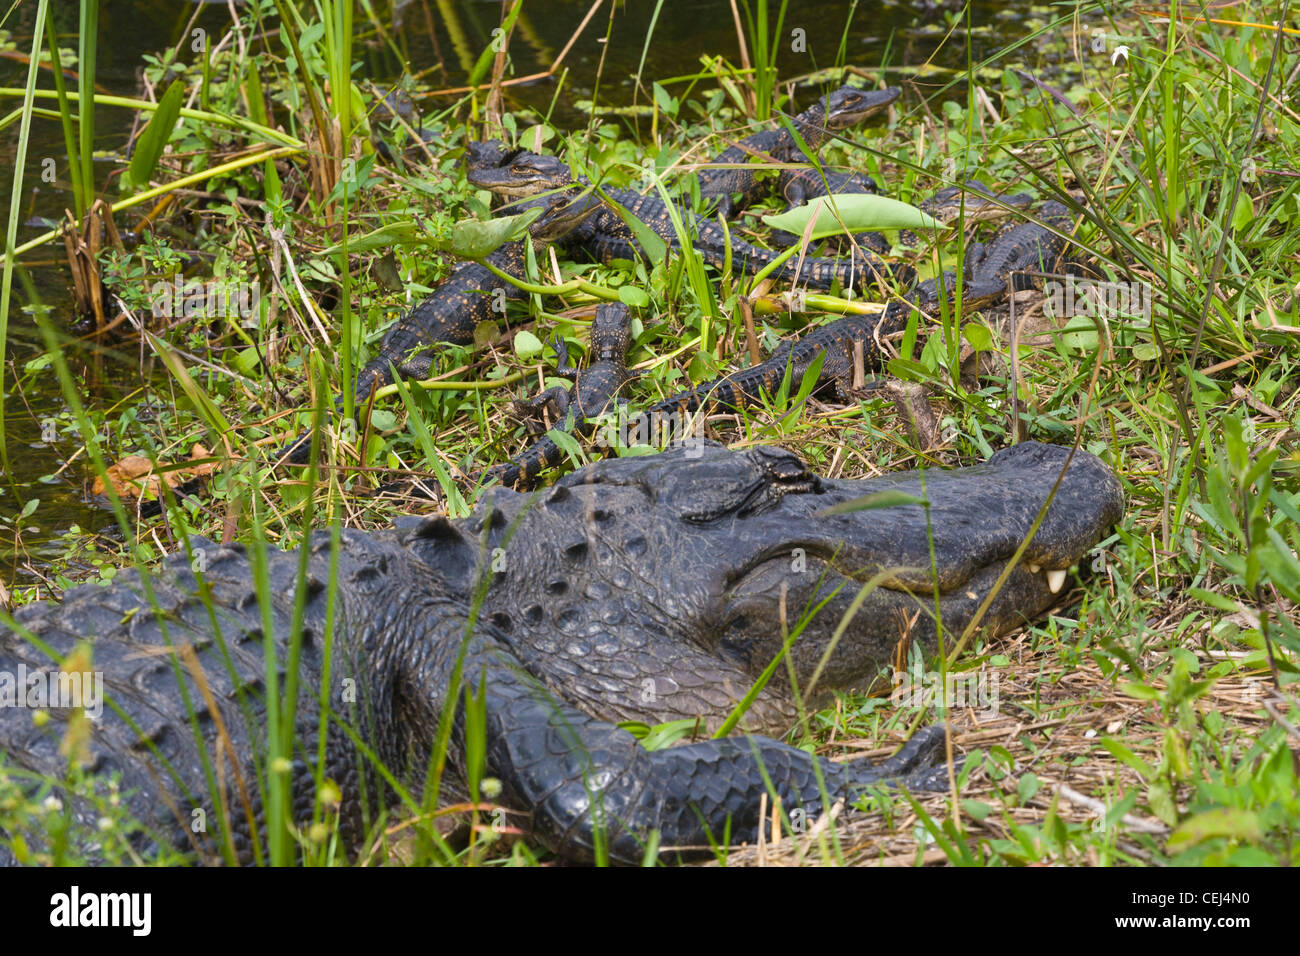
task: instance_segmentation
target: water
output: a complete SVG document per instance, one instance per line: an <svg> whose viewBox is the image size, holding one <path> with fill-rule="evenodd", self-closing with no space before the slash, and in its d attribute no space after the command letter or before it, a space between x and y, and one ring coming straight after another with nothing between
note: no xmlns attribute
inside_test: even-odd
<svg viewBox="0 0 1300 956"><path fill-rule="evenodd" d="M52 370L24 376L22 367L45 350L17 283L9 321L5 417L11 466L0 487L0 583L29 583L67 550L69 528L91 530L111 527L111 517L89 500L89 470L82 455L68 465L81 443L71 438L42 442L42 422L66 409ZM698 72L702 55L722 55L738 63L736 29L727 0L665 3L649 45L645 41L655 4L643 2L618 5L611 27L609 3L603 4L564 60L568 73L559 97L554 76L507 88L507 106L552 110L552 121L564 127L585 127L589 118L573 104L593 97L600 67L599 104L624 107L634 100L633 76L644 54L643 83ZM891 84L910 78L920 63L959 68L965 61L965 34L960 32L935 56L947 31L942 7L921 10L905 4L813 0L789 4L778 62L779 76L788 79L833 66L843 35L847 62L876 73L883 66ZM363 64L358 76L381 82L400 76L407 63L426 88L459 87L500 21L500 3L463 0L412 0L392 5L377 2L395 46L370 36L359 18L355 58ZM230 19L224 4L193 5L163 0L103 0L96 82L109 93L138 97L141 57L178 45L199 27L219 38ZM74 342L64 349L87 405L105 410L141 389L162 402L171 400L166 380L133 341L118 339L104 347ZM568 41L590 6L589 1L528 3L518 21L510 48L515 76L545 72ZM60 126L55 121L36 119L24 177L23 219L58 220L70 202ZM50 243L23 260L56 328L75 335L69 276L61 243ZM1018 22L990 3L974 9L970 51L977 60L1017 38ZM110 152L122 149L134 119L126 110L101 108L96 111L96 148ZM9 198L18 127L14 123L0 132L0 195ZM36 4L23 3L5 24L19 50L29 50ZM76 49L77 3L52 3L62 46ZM0 86L24 86L27 66L14 58L0 58ZM55 185L41 181L42 159L54 157L59 167ZM43 231L44 225L21 228L20 244ZM114 163L96 162L101 189ZM795 30L802 30L803 53L792 50ZM21 523L18 516L32 498L40 501ZM941 71L928 81L933 89L950 79ZM48 71L42 71L40 86L52 86ZM20 371L20 387L14 388L13 369ZM137 450L112 447L113 456ZM131 226L128 212L118 228Z"/></svg>

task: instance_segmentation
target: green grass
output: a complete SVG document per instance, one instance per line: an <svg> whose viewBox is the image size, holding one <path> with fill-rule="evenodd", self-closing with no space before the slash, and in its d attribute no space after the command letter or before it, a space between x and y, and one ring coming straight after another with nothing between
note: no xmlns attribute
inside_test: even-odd
<svg viewBox="0 0 1300 956"><path fill-rule="evenodd" d="M905 201L969 177L1067 202L1076 215L1075 241L1108 277L1150 288L1153 310L1037 331L1016 356L1017 383L1004 368L975 382L961 372L965 344L1006 354L997 315L933 317L910 328L890 373L924 382L944 427L941 447L921 450L877 392L845 407L821 405L791 382L766 407L711 420L710 433L734 445L775 442L797 450L817 471L853 477L918 465L975 462L1014 440L1019 425L1031 439L1082 443L1121 474L1129 503L1123 522L1075 584L1077 614L1048 618L1005 643L972 636L945 668L1000 674L1004 713L981 723L955 707L947 712L969 752L958 795L872 798L872 817L838 823L807 853L825 863L896 857L971 865L1297 863L1300 816L1293 762L1300 595L1300 396L1300 178L1300 127L1277 93L1298 63L1273 31L1212 24L1157 25L1118 9L1101 51L1074 58L1069 21L1039 26L1014 46L968 66L961 100L942 91L923 106L909 93L890 119L831 143L819 157L824 168L863 168ZM209 277L274 286L269 264L282 261L274 311L264 295L254 322L177 323L158 332L191 374L168 388L168 406L146 426L136 406L86 408L52 338L47 362L18 372L27 379L56 374L69 404L60 429L81 437L94 472L128 453L179 464L201 439L224 463L205 504L172 507L171 527L218 537L228 521L240 538L294 547L312 527L341 522L373 528L405 508L366 497L366 492L411 470L434 478L454 515L472 508L475 493L460 477L519 452L530 439L508 404L549 384L550 350L535 356L517 331L583 344L586 312L601 299L641 300L631 361L646 372L629 387L633 409L745 361L739 277L712 275L695 255L610 267L561 261L562 285L540 256L527 303L510 308L510 331L484 329L484 348L439 350L438 379L385 389L359 430L327 413L405 302L379 275L395 275L417 295L445 277L456 221L489 214L456 165L482 90L425 121L438 132L432 167L410 159L395 173L373 158L368 135L379 127L350 70L354 30L372 31L344 2L313 7L279 2L293 63L280 45L252 56L229 47L201 67L162 59L148 67L156 81L171 67L188 90L201 87L202 110L181 110L170 157L134 176L171 186L201 175L210 233L200 240L164 220L145 244L104 264L109 283L130 307L148 309L147 288L173 276L182 249L211 252ZM587 128L565 133L540 115L507 115L506 131L544 127L548 145L604 186L634 185L665 195L691 186L677 166L713 155L748 125L737 83L751 84L755 117L786 111L772 66L785 8L772 21L762 1L746 8L751 71L736 63L652 84L653 134L638 142L617 118L593 112ZM42 77L43 96L59 100L79 213L95 195L88 145L94 109L136 108L126 100L93 94L93 50L82 49L77 95ZM892 737L937 711L845 695L834 708L811 715L797 742ZM473 862L498 856L490 837L454 854L430 827L433 805L408 804L412 842L397 855L410 861ZM287 478L271 469L268 452L315 419L328 468ZM271 816L266 862L290 862L299 855L278 775L263 773ZM278 684L269 659L271 761L292 751L294 686ZM0 822L41 821L55 783L21 793L0 773ZM755 333L763 350L829 316L756 312ZM124 561L149 566L158 551L116 501ZM925 271L961 261L965 238L945 233L919 257ZM302 855L311 863L333 862L325 799L312 819L321 829ZM1041 73L1040 48L1064 54L1062 69L1044 78L1070 105L1013 70ZM222 151L261 143L280 154L223 165ZM761 209L729 228L762 243ZM183 356L201 353L218 374L199 377ZM1041 302L1029 295L1015 314L1039 318ZM518 845L499 859L530 863L533 851ZM50 595L27 587L14 593L19 602ZM920 825L904 832L896 822L915 812ZM476 72L488 82L486 49Z"/></svg>

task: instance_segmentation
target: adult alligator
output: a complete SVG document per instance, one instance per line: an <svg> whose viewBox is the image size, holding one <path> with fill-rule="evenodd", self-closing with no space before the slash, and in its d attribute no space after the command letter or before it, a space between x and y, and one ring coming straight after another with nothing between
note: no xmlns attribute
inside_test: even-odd
<svg viewBox="0 0 1300 956"><path fill-rule="evenodd" d="M432 370L433 356L429 348L438 343L469 345L480 322L501 317L505 301L525 298L525 294L519 287L489 270L486 263L519 280L526 279L529 244L538 249L565 237L599 209L597 204L553 193L528 200L511 211L518 213L535 206L544 212L528 226L529 239L505 243L486 256L483 261L458 261L450 276L416 306L398 319L386 332L376 354L356 375L354 391L358 405L366 401L373 390L392 382L392 367L409 378L426 378ZM309 453L310 435L300 435L277 455L292 463L302 463Z"/></svg>
<svg viewBox="0 0 1300 956"><path fill-rule="evenodd" d="M748 162L753 156L775 164L807 163L809 158L789 130L783 127L759 132L722 151L711 163L728 165L734 168L704 168L698 174L701 198L716 199L716 210L726 219L732 219L747 206L761 197L762 186L756 174L763 169ZM902 93L896 86L877 91L862 90L846 85L836 90L793 118L791 124L814 155L832 134L856 125L881 112L896 101Z"/></svg>
<svg viewBox="0 0 1300 956"><path fill-rule="evenodd" d="M609 188L603 194L648 227L671 248L681 250L682 241L673 222L675 216L683 225L691 245L706 264L721 270L729 264L751 275L767 267L781 254L727 235L718 223L695 214L680 203L672 209L658 198L625 189ZM555 157L519 150L499 166L475 166L466 175L471 184L507 198L529 197L554 191L579 190L590 185L574 179L569 167ZM839 258L788 259L771 273L774 278L818 289L867 287L894 273L896 268L864 249ZM630 227L615 209L603 205L601 210L570 232L560 244L573 251L583 251L599 262L608 263L618 259L647 258Z"/></svg>
<svg viewBox="0 0 1300 956"><path fill-rule="evenodd" d="M1061 480L1040 527L981 620L990 635L1015 627L1052 605L1066 575L1122 512L1119 482L1097 458L1055 446L1022 444L971 468L850 481L820 479L789 451L759 447L735 453L712 445L594 463L535 497L500 488L467 520L414 519L392 532L342 531L336 553L326 531L313 537L304 554L193 542L198 551L172 557L150 580L152 603L135 571L17 611L17 622L37 640L0 630L0 672L40 682L84 640L111 702L79 744L99 795L108 794L107 776L145 829L130 839L139 854L172 844L203 860L251 861L266 844L269 800L295 825L308 824L322 777L336 783L340 838L350 848L383 831L385 807L418 810L436 776L439 727L449 726L440 800L462 800L472 780L499 780L495 798L533 838L567 858L638 862L657 833L661 853L706 854L708 839L753 840L759 826L759 796L769 790L789 810L821 811L824 795L852 800L881 780L933 785L940 731L923 731L891 761L831 763L766 737L725 738L649 752L609 721L691 718L717 728L782 646L781 634L810 617L787 656L803 697L816 705L832 688L869 685L904 637L934 647L935 586L945 629L966 627ZM70 710L53 707L38 721L24 707L0 706L0 752L8 774L37 792L28 772L46 781L87 833L86 854L103 846L93 802L65 794ZM781 665L745 714L742 728L785 730L796 717ZM280 715L293 714L297 748L279 760L268 760L267 667L279 670ZM930 504L863 511L830 509L887 488L926 498ZM0 834L0 857L25 846L39 851L45 834ZM860 583L883 569L892 569L853 614ZM292 711L283 706L285 669L293 666L298 690ZM301 601L302 629L294 631L295 600Z"/></svg>
<svg viewBox="0 0 1300 956"><path fill-rule="evenodd" d="M620 303L607 303L598 307L590 332L589 353L595 359L583 373L569 363L566 343L558 336L555 341L557 364L555 375L576 381L572 389L551 388L530 400L516 403L516 409L529 415L551 410L559 426L576 435L588 435L596 420L609 409L623 386L630 379L626 356L631 343L631 321L628 308ZM544 470L559 465L564 459L563 450L550 435L545 435L514 459L488 470L484 476L485 480L496 480L508 487L527 491Z"/></svg>

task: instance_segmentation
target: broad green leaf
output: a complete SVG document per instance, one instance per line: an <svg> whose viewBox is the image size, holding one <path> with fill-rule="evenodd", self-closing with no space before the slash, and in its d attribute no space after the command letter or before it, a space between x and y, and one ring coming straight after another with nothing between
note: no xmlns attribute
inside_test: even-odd
<svg viewBox="0 0 1300 956"><path fill-rule="evenodd" d="M257 368L260 362L260 357L256 348L252 347L248 347L239 351L236 355L234 363L236 370L245 375L251 375Z"/></svg>
<svg viewBox="0 0 1300 956"><path fill-rule="evenodd" d="M1037 776L1031 772L1023 774L1019 779L1017 786L1017 792L1019 797L1022 802L1029 800L1037 793L1041 786L1041 782Z"/></svg>
<svg viewBox="0 0 1300 956"><path fill-rule="evenodd" d="M1101 739L1100 744L1118 760L1135 770L1141 775L1143 779L1150 780L1155 776L1155 770L1148 762L1139 756L1125 744L1113 738L1107 737Z"/></svg>
<svg viewBox="0 0 1300 956"><path fill-rule="evenodd" d="M505 243L522 239L527 233L528 226L543 213L540 208L531 208L516 216L501 217L485 220L467 220L459 222L453 227L448 248L457 256L469 259L481 259Z"/></svg>
<svg viewBox="0 0 1300 956"><path fill-rule="evenodd" d="M543 344L534 333L526 330L520 330L514 337L513 347L516 356L523 360L529 360L540 354L543 349Z"/></svg>
<svg viewBox="0 0 1300 956"><path fill-rule="evenodd" d="M184 99L184 84L179 80L174 80L164 95L136 143L135 152L128 168L121 178L121 192L125 197L147 187L165 147L174 131Z"/></svg>
<svg viewBox="0 0 1300 956"><path fill-rule="evenodd" d="M680 106L678 99L669 95L665 89L656 82L652 87L655 100L661 110L670 116L676 117Z"/></svg>
<svg viewBox="0 0 1300 956"><path fill-rule="evenodd" d="M527 227L542 214L541 208L531 208L516 216L502 217L485 220L463 220L454 226L448 239L431 238L414 220L404 220L390 223L354 239L349 239L347 249L350 254L390 248L395 245L418 245L441 251L449 251L459 257L469 259L481 259L505 243L518 240L527 234ZM321 252L321 258L343 253L343 244L335 244Z"/></svg>
<svg viewBox="0 0 1300 956"><path fill-rule="evenodd" d="M934 373L927 365L914 361L900 358L890 360L887 364L887 369L890 375L905 380L920 382L926 382L933 381L935 377Z"/></svg>
<svg viewBox="0 0 1300 956"><path fill-rule="evenodd" d="M1139 699L1146 700L1154 700L1159 698L1160 692L1156 689L1149 686L1132 682L1124 682L1119 685L1119 690L1126 695Z"/></svg>
<svg viewBox="0 0 1300 956"><path fill-rule="evenodd" d="M992 336L988 328L978 323L967 323L963 329L963 335L972 347L978 351L991 351L993 342Z"/></svg>
<svg viewBox="0 0 1300 956"><path fill-rule="evenodd" d="M620 301L632 308L646 308L650 303L650 297L645 291L636 286L625 285L619 287L618 292Z"/></svg>
<svg viewBox="0 0 1300 956"><path fill-rule="evenodd" d="M389 223L357 238L349 239L347 249L349 253L357 253L389 248L395 245L409 244L426 240L426 235L415 222L408 220ZM343 244L336 244L326 249L321 253L321 257L342 254Z"/></svg>
<svg viewBox="0 0 1300 956"><path fill-rule="evenodd" d="M1234 231L1239 231L1255 219L1255 213L1251 199L1244 190L1239 194L1237 203L1233 213L1231 225Z"/></svg>
<svg viewBox="0 0 1300 956"><path fill-rule="evenodd" d="M1225 595L1199 587L1189 587L1186 593L1193 598L1218 609L1230 613L1234 613L1239 609L1237 602Z"/></svg>
<svg viewBox="0 0 1300 956"><path fill-rule="evenodd" d="M939 229L941 224L915 207L889 197L869 194L842 194L834 197L818 197L807 204L777 215L762 216L763 221L771 227L801 235L815 211L820 210L812 235L814 239L840 234L844 230L836 216L836 211L850 232L885 229ZM833 207L827 208L833 201Z"/></svg>

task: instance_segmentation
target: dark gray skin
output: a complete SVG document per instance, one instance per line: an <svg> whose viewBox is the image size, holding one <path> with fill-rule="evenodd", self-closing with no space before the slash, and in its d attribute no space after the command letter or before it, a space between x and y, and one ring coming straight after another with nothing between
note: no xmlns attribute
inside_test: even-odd
<svg viewBox="0 0 1300 956"><path fill-rule="evenodd" d="M710 405L731 411L758 405L764 395L774 396L788 375L792 393L797 390L815 359L823 357L816 390L831 391L841 403L851 401L857 349L861 348L864 370L878 370L885 362L881 341L904 328L914 307L934 315L940 311L940 298L947 296L950 308L960 307L962 315L1001 299L1006 289L1005 280L984 281L966 277L960 304L955 301L956 276L945 272L941 282L936 278L918 284L907 296L893 301L881 312L873 315L848 315L813 330L796 342L783 342L765 361L720 378L695 385L658 402L642 413L650 418L676 415L678 420Z"/></svg>
<svg viewBox="0 0 1300 956"><path fill-rule="evenodd" d="M729 825L733 842L755 839L765 772L786 810L822 811L820 774L830 799L853 799L881 780L922 788L946 780L940 728L923 730L889 763L831 763L764 736L726 738L650 752L608 721L691 718L716 728L778 650L782 600L792 624L812 602L843 586L803 632L790 655L804 695L818 703L834 688L869 685L903 636L902 616L920 612L909 639L935 646L934 600L925 510L915 505L828 515L828 507L890 488L928 497L945 630L958 635L1025 535L1065 466L1069 449L1028 443L1000 452L982 466L858 481L820 480L789 451L760 447L734 453L714 445L598 462L535 497L498 487L468 520L410 519L393 532L343 531L333 598L332 667L324 668L331 557L327 532L311 539L296 716L297 758L285 777L293 821L310 821L319 699L333 708L324 775L339 784L342 844L354 848L386 822L379 814L397 803L342 723L419 799L459 653L466 686L484 689L485 774L502 782L498 801L531 837L568 859L589 860L600 828L612 861L638 863L654 829L667 859L698 854ZM90 772L117 775L130 810L148 829L132 840L140 853L170 843L210 862L226 844L240 863L253 859L252 834L263 830L265 795L253 761L254 742L265 741L263 620L247 551L195 541L204 557L176 556L151 578L162 616L148 609L135 572L122 572L111 587L85 586L16 612L17 620L60 658L86 639L116 710L105 707L89 741ZM1051 571L1075 565L1120 516L1124 500L1117 480L1099 460L1078 451L1037 534L983 621L989 635L1015 628L1057 602ZM69 711L55 708L40 727L26 708L0 706L0 751L5 767L49 777L59 794L67 761L58 753ZM268 549L271 642L285 666L299 555ZM741 725L753 730L786 730L796 714L780 676L759 697ZM441 800L457 801L466 795L464 695L458 692ZM882 569L893 569L853 618L814 687L812 675L860 583ZM37 645L0 630L0 672L49 663ZM212 804L199 753L222 765L230 815ZM215 710L188 669L164 649L168 643L193 647ZM467 598L486 575L486 596L471 629ZM71 810L92 832L97 810L74 801ZM196 592L200 580L209 589L220 631ZM177 679L194 702L198 723L191 729ZM190 829L195 808L206 810L206 832ZM218 746L218 713L231 746ZM0 863L13 835L0 835ZM246 789L252 824L237 793Z"/></svg>
<svg viewBox="0 0 1300 956"><path fill-rule="evenodd" d="M1052 271L1069 244L1062 234L1069 235L1073 226L1072 216L1063 204L1053 201L1042 204L1035 220L1013 224L1003 228L988 244L971 242L967 247L963 267L966 274L999 279L1016 291L1035 287L1041 280L1028 273Z"/></svg>

